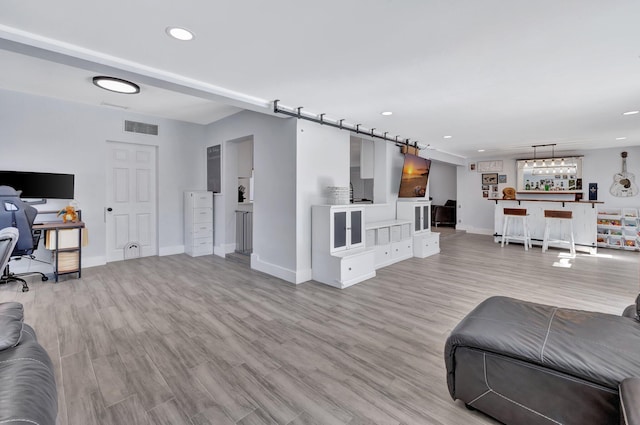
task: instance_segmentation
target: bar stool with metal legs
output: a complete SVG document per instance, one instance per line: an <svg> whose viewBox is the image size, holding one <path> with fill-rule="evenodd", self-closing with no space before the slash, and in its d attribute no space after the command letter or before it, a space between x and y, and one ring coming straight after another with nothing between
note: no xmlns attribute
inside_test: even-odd
<svg viewBox="0 0 640 425"><path fill-rule="evenodd" d="M569 244L569 247L571 255L575 255L575 244L573 230L572 211L556 210L544 210L545 222L545 229L542 250L544 253L548 248L549 242L556 243L562 243ZM559 239L551 240L550 239L551 224L556 221L559 225ZM562 239L562 232L563 222L569 222L569 240Z"/></svg>
<svg viewBox="0 0 640 425"><path fill-rule="evenodd" d="M531 247L531 238L527 216L527 209L523 208L504 208L503 211L504 221L503 226L501 246L504 247L506 241L507 246L510 240L521 241L523 242L525 250ZM521 235L509 233L510 221L520 219L521 219L523 232Z"/></svg>

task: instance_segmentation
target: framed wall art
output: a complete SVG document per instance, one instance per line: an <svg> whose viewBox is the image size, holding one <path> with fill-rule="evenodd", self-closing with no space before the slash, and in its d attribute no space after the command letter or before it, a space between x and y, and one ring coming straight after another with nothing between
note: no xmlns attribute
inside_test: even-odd
<svg viewBox="0 0 640 425"><path fill-rule="evenodd" d="M485 173L483 174L482 175L482 185L497 185L498 183L498 174L496 173Z"/></svg>
<svg viewBox="0 0 640 425"><path fill-rule="evenodd" d="M476 167L477 171L486 173L487 172L501 172L503 169L503 160L494 160L492 161L478 161Z"/></svg>

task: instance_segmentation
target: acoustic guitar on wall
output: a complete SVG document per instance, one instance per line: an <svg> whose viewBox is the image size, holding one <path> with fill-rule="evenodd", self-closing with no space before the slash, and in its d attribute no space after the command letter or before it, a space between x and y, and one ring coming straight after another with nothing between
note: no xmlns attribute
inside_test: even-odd
<svg viewBox="0 0 640 425"><path fill-rule="evenodd" d="M613 178L614 182L611 186L610 192L613 196L620 197L630 197L638 195L638 187L635 181L635 174L627 172L626 164L627 152L621 152L622 162L622 172L615 174Z"/></svg>

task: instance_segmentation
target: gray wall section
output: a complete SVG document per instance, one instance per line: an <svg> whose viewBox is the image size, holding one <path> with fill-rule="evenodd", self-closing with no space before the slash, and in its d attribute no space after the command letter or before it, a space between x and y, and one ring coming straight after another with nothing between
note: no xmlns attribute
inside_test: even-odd
<svg viewBox="0 0 640 425"><path fill-rule="evenodd" d="M183 249L182 194L184 190L204 189L206 182L200 179L205 165L196 161L204 134L204 126L140 115L108 108L68 102L37 96L8 91L0 90L0 169L65 173L75 174L75 194L88 230L89 245L83 248L83 262L85 266L104 263L106 248L104 213L106 198L106 141L157 145L158 231L159 253L164 254L179 252ZM124 132L124 119L159 124L159 136L154 136ZM54 201L37 208L51 210L67 205L67 201Z"/></svg>

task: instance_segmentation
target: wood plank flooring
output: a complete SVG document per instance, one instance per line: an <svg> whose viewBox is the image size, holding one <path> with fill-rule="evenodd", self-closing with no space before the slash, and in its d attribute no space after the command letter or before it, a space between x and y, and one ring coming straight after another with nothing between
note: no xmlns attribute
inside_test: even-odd
<svg viewBox="0 0 640 425"><path fill-rule="evenodd" d="M84 270L82 280L71 279L57 284L32 281L30 293L21 293L17 284L0 286L0 301L17 300L25 305L25 321L35 328L39 339L53 359L59 393L59 425L94 424L258 425L267 424L312 425L488 424L494 421L451 400L446 388L442 347L450 331L471 308L490 295L505 295L543 303L619 314L635 297L639 289L639 254L603 249L600 256L579 255L574 260L561 257L567 251L553 250L543 254L539 248L525 252L520 244L501 248L488 236L447 233L441 242L442 254L425 259L410 259L378 271L377 277L342 291L312 282L295 286L252 270L239 263L212 256L193 258L183 255L130 260Z"/></svg>

